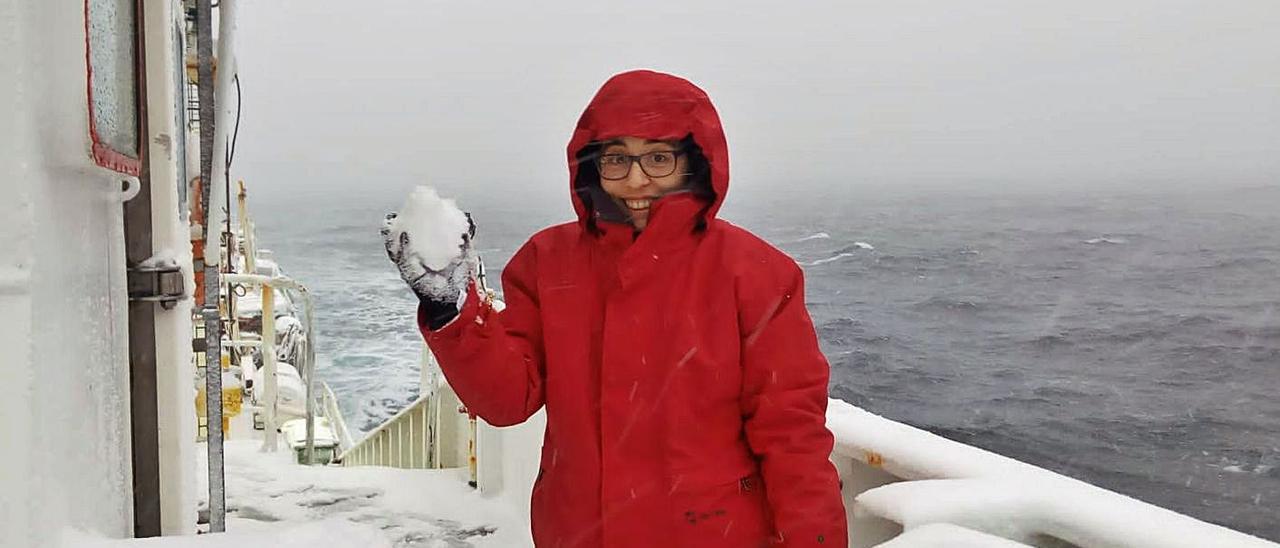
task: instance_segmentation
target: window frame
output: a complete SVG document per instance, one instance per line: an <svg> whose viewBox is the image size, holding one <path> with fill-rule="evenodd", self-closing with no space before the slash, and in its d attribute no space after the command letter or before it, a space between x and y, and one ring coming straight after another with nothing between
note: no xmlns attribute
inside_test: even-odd
<svg viewBox="0 0 1280 548"><path fill-rule="evenodd" d="M140 56L143 52L139 51L138 42L142 22L141 13L135 8L133 15L133 35L129 37L134 51L134 59L132 65L132 78L135 83L134 99L136 106L133 121L135 128L135 145L138 151L137 157L114 149L103 140L98 130L95 113L92 52L92 41L90 33L90 0L84 0L83 6L84 12L86 96L87 101L88 127L91 144L91 155L98 166L127 175L140 176L142 164L142 150L145 145L142 141L142 121L145 117L145 106L141 101L141 90L138 86L145 85L142 79L144 75Z"/></svg>

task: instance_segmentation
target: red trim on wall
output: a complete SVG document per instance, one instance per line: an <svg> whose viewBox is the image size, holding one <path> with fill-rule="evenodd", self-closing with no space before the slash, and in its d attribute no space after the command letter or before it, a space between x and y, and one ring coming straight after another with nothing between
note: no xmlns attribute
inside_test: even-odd
<svg viewBox="0 0 1280 548"><path fill-rule="evenodd" d="M130 157L112 149L105 145L98 142L95 134L92 149L94 160L99 166L133 176L140 176L141 163L139 159Z"/></svg>
<svg viewBox="0 0 1280 548"><path fill-rule="evenodd" d="M98 133L94 116L94 109L92 79L93 71L91 60L89 26L90 17L89 12L89 0L84 0L85 54L86 82L89 132L92 144L91 148L92 156L96 164L107 169L134 176L138 176L141 171L141 161L124 153L114 150L102 141ZM137 123L136 116L133 123ZM141 55L141 51L136 54Z"/></svg>

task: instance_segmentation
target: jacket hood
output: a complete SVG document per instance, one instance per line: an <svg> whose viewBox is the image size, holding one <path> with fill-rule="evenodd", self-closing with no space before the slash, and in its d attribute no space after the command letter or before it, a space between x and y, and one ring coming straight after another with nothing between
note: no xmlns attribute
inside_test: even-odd
<svg viewBox="0 0 1280 548"><path fill-rule="evenodd" d="M647 70L635 70L614 75L600 88L581 116L567 148L570 192L579 221L585 223L591 214L575 188L579 165L579 152L589 144L618 137L631 136L647 139L677 141L690 136L701 149L710 167L710 182L716 196L706 214L708 220L714 217L722 205L728 190L729 176L727 144L718 114L706 93L691 82L673 75Z"/></svg>

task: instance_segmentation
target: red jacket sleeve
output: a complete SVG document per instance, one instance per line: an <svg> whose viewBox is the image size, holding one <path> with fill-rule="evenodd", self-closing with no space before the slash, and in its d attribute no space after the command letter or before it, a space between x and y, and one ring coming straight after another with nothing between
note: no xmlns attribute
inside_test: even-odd
<svg viewBox="0 0 1280 548"><path fill-rule="evenodd" d="M448 381L468 410L495 426L508 426L524 422L544 404L545 365L540 315L536 287L536 252L532 243L526 243L509 262L502 274L505 308L500 313L480 298L473 284L468 287L465 303L457 318L437 331L431 331L424 322L423 309L419 308L418 323L425 340L435 355Z"/></svg>
<svg viewBox="0 0 1280 548"><path fill-rule="evenodd" d="M825 424L830 366L819 348L816 332L805 307L803 273L795 262L787 258L783 264L761 271L754 283L742 283L742 315L744 383L743 408L747 441L761 462L761 473L782 546L793 548L847 546L847 524L838 475L829 458L835 440Z"/></svg>

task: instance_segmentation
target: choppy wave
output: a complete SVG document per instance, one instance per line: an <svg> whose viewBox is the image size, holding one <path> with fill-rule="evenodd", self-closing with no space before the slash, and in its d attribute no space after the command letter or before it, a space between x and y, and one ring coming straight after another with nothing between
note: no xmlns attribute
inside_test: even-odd
<svg viewBox="0 0 1280 548"><path fill-rule="evenodd" d="M1109 237L1098 237L1089 239L1083 241L1083 243L1091 245L1119 245L1128 243L1128 240L1123 238Z"/></svg>
<svg viewBox="0 0 1280 548"><path fill-rule="evenodd" d="M850 245L842 247L829 257L815 260L804 265L809 266L818 266L854 256L861 251L870 251L876 249L871 244L861 241L857 241Z"/></svg>
<svg viewBox="0 0 1280 548"><path fill-rule="evenodd" d="M819 232L814 234L804 237L794 241L794 243L798 243L807 241L823 239L827 239L831 238L830 234L823 232Z"/></svg>
<svg viewBox="0 0 1280 548"><path fill-rule="evenodd" d="M944 296L934 296L922 301L916 302L909 307L913 310L923 312L942 312L964 314L997 313L1002 312L1025 312L1024 308L1016 305L986 300L971 298L956 298Z"/></svg>
<svg viewBox="0 0 1280 548"><path fill-rule="evenodd" d="M1052 334L1050 335L1043 335L1031 340L1030 344L1034 347L1044 350L1057 349L1064 349L1072 347L1075 343L1067 338L1067 336L1060 334Z"/></svg>
<svg viewBox="0 0 1280 548"><path fill-rule="evenodd" d="M1246 269L1251 268L1259 268L1272 267L1276 263L1265 257L1235 257L1219 261L1214 264L1206 268L1213 269L1242 268Z"/></svg>
<svg viewBox="0 0 1280 548"><path fill-rule="evenodd" d="M843 252L834 256L822 259L819 259L806 264L809 266L818 266L840 260L844 258L855 256L855 253Z"/></svg>
<svg viewBox="0 0 1280 548"><path fill-rule="evenodd" d="M985 308L982 303L969 300L953 299L945 297L936 296L917 303L911 307L919 311L965 311L978 312Z"/></svg>

